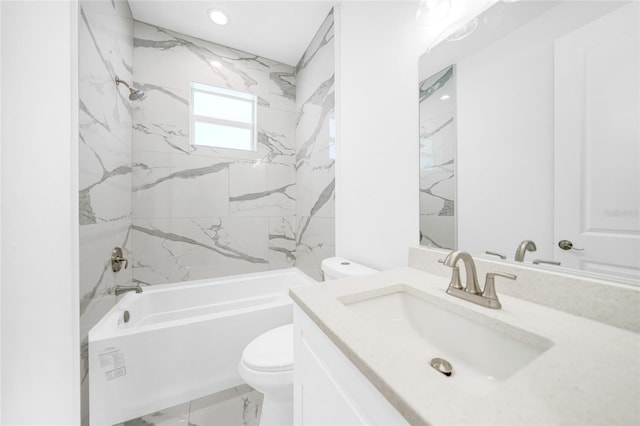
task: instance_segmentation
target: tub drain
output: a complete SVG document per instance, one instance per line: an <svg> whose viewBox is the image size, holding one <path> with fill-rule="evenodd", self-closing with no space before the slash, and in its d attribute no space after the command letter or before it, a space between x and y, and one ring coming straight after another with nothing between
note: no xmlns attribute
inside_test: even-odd
<svg viewBox="0 0 640 426"><path fill-rule="evenodd" d="M449 377L453 374L453 368L451 364L446 360L441 358L433 358L430 362L431 367L435 369L439 372Z"/></svg>
<svg viewBox="0 0 640 426"><path fill-rule="evenodd" d="M128 310L126 310L125 312L124 310L123 319L124 323L126 323L128 322L130 318L130 314Z"/></svg>

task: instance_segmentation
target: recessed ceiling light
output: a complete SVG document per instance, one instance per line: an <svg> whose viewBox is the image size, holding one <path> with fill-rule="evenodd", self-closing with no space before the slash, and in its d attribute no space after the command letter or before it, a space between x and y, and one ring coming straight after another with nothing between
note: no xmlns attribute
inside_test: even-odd
<svg viewBox="0 0 640 426"><path fill-rule="evenodd" d="M450 95L446 94L445 94L439 98L441 99L439 100L443 100L442 101L450 99Z"/></svg>
<svg viewBox="0 0 640 426"><path fill-rule="evenodd" d="M207 12L212 22L219 25L226 25L228 22L228 18L226 14L220 10L218 9L211 9Z"/></svg>

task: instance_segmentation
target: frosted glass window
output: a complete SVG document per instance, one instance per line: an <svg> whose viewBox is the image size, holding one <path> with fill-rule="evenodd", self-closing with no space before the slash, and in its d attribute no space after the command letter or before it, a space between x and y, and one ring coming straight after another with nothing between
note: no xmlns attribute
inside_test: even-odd
<svg viewBox="0 0 640 426"><path fill-rule="evenodd" d="M231 121L235 121L243 123L252 123L253 119L253 103L249 101L196 91L194 93L194 114L214 118L218 118Z"/></svg>
<svg viewBox="0 0 640 426"><path fill-rule="evenodd" d="M257 100L255 95L228 89L191 82L191 143L195 145L242 150L255 150L256 128L256 116Z"/></svg>
<svg viewBox="0 0 640 426"><path fill-rule="evenodd" d="M248 129L202 122L195 122L195 139L198 145L236 149L251 150L251 131Z"/></svg>

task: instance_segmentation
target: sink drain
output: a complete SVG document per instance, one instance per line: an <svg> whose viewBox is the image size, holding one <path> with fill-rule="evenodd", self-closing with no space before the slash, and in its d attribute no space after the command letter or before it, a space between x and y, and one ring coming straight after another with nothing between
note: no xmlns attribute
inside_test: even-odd
<svg viewBox="0 0 640 426"><path fill-rule="evenodd" d="M431 367L435 369L439 372L449 377L453 374L453 368L451 364L446 360L441 358L433 358L430 362Z"/></svg>

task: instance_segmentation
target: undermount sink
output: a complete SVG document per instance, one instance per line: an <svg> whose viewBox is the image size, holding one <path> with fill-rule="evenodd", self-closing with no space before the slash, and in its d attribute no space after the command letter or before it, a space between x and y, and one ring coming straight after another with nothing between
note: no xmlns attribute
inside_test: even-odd
<svg viewBox="0 0 640 426"><path fill-rule="evenodd" d="M342 304L375 327L384 334L410 342L419 344L425 355L425 362L429 362L432 358L441 358L447 360L454 368L453 378L459 377L474 381L481 387L505 380L525 367L553 345L550 340L473 311L461 307L406 285L398 284L377 291L352 294L338 299Z"/></svg>

